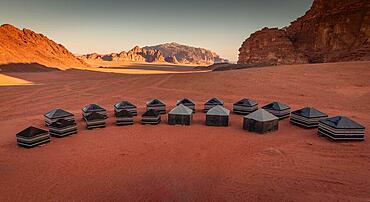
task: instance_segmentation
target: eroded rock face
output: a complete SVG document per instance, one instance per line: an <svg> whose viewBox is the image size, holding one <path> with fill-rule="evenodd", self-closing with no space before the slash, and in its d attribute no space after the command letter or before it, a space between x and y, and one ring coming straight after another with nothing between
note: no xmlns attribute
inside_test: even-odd
<svg viewBox="0 0 370 202"><path fill-rule="evenodd" d="M134 48L127 52L124 51L119 53L114 53L103 55L96 54L96 53L84 55L79 58L83 59L85 61L92 61L96 60L101 61L111 61L132 62L164 62L165 60L161 52L157 50L149 50L143 49L137 46L134 47Z"/></svg>
<svg viewBox="0 0 370 202"><path fill-rule="evenodd" d="M35 63L46 66L51 67L67 68L72 67L84 67L89 66L81 60L76 57L63 46L52 41L42 34L38 34L28 29L21 30L9 24L4 25L0 26L0 64L8 64Z"/></svg>
<svg viewBox="0 0 370 202"><path fill-rule="evenodd" d="M178 64L179 63L176 57L177 56L171 55L173 56L169 56L165 58L165 61L169 63Z"/></svg>
<svg viewBox="0 0 370 202"><path fill-rule="evenodd" d="M239 63L254 65L264 65L269 66L269 65L292 64L299 64L308 62L308 58L301 53L295 50L293 44L288 37L285 31L276 28L268 29L270 28L265 28L253 34L245 41L240 49L239 59Z"/></svg>
<svg viewBox="0 0 370 202"><path fill-rule="evenodd" d="M199 48L183 45L176 43L172 42L174 43L167 43L154 46L148 46L144 47L144 49L151 50L160 50L164 57L170 59L169 57L175 57L177 62L183 64L195 64L204 65L204 64L208 65L216 63L226 62L228 61L222 58L214 52L211 51L203 48Z"/></svg>
<svg viewBox="0 0 370 202"><path fill-rule="evenodd" d="M265 30L266 33L257 32L253 34L245 41L240 49L239 59L238 64L251 64L256 61L260 64L265 63L271 63L271 55L278 55L281 50L282 44L290 41L291 45L289 49L283 49L287 55L298 54L300 59L302 54L306 58L308 63L349 61L358 60L370 60L370 2L367 0L314 0L312 7L305 15L292 22L290 26L281 30L271 29ZM270 41L277 32L282 32L278 35L285 35L280 43L273 42L266 46L262 45L256 45L259 41L266 42ZM292 64L292 57L282 58L273 63L273 65L284 64ZM302 60L298 60L296 63L305 62ZM258 53L264 53L259 56Z"/></svg>

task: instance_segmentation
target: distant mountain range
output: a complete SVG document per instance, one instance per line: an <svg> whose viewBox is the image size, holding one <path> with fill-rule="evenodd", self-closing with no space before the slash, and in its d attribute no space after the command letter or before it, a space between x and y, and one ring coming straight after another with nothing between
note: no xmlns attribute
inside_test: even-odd
<svg viewBox="0 0 370 202"><path fill-rule="evenodd" d="M227 62L227 60L220 58L220 56L213 52L209 50L202 48L198 48L179 44L175 43L167 43L154 46L146 46L142 48L137 46L127 52L123 51L119 53L103 54L98 54L94 53L80 56L79 58L83 60L88 63L93 63L98 61L127 62L137 62L160 63L187 64L208 65L212 64L217 63Z"/></svg>
<svg viewBox="0 0 370 202"><path fill-rule="evenodd" d="M141 48L137 46L127 52L123 51L119 53L114 53L103 55L93 53L76 57L62 45L54 42L42 34L36 33L28 29L21 30L14 26L9 24L0 25L0 64L3 68L7 65L13 66L18 64L23 66L29 64L50 67L56 67L62 69L77 67L87 67L96 66L100 62L109 65L111 62L115 64L140 62L155 63L190 64L207 65L226 61L213 52L209 50L182 45L175 43L170 43L153 46L148 46Z"/></svg>

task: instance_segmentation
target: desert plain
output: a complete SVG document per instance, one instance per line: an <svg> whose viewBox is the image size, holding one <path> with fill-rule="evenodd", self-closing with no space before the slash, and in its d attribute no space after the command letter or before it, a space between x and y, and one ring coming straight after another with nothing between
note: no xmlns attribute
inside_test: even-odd
<svg viewBox="0 0 370 202"><path fill-rule="evenodd" d="M279 122L279 131L264 136L242 130L242 116L232 114L230 127L205 127L205 114L201 112L204 102L211 97L218 97L224 100L227 108L231 109L233 103L244 97L254 99L262 106L272 101L279 101L289 104L294 110L307 106L315 107L331 116L344 115L359 122L366 127L366 138L370 124L370 61L341 63L317 64L256 68L219 72L188 72L181 74L175 71L163 73L154 64L150 71L142 74L138 69L132 68L137 74L104 70L104 72L74 69L59 71L28 73L9 73L5 75L30 82L34 85L0 86L0 201L145 201L246 201L253 200L276 201L370 201L370 144L368 140L361 142L335 142L317 136L317 129L303 129L290 124L288 118ZM30 149L21 148L16 145L15 133L31 125L44 128L43 114L57 107L75 113L79 133L65 138L53 138L50 144ZM161 124L154 126L140 124L140 115L145 111L145 101L154 98L165 100L168 110L175 106L176 100L187 96L196 102L196 112L192 126L167 126L167 115L163 115ZM87 130L81 118L81 108L90 103L97 103L108 110L107 128ZM130 101L138 106L139 115L132 126L120 127L114 125L113 104L124 99Z"/></svg>

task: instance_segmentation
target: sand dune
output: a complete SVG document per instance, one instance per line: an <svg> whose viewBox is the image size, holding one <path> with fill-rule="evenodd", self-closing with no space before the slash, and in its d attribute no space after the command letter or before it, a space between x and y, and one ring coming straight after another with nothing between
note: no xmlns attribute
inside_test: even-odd
<svg viewBox="0 0 370 202"><path fill-rule="evenodd" d="M261 106L275 100L289 104L294 109L309 106L317 108L331 116L341 114L358 121L368 129L370 125L370 62L283 66L194 74L132 75L75 70L34 73L12 73L11 76L22 78L41 85L0 87L0 129L0 201L51 201L60 200L109 201L113 200L136 201L240 201L248 200L261 201L367 201L370 195L370 141L336 143L316 136L316 130L305 130L292 125L286 119L280 122L279 131L262 136L242 130L242 117L232 114L229 128L205 127L204 122L205 115L199 111L204 101L213 96L223 98L226 108L231 108L232 103L243 97L254 98ZM15 133L30 125L44 127L42 114L56 107L61 107L76 114L79 131L77 135L61 139L53 138L51 144L29 150L17 147L15 143ZM182 96L191 98L196 102L198 110L195 115L194 124L188 127L166 125L167 116L163 116L163 122L157 126L139 125L140 116L144 111L145 101L151 98L163 99L171 109ZM109 117L106 128L88 131L81 120L81 108L90 103L96 103L108 109ZM127 99L139 106L139 117L135 117L135 125L127 127L114 126L113 104L121 99Z"/></svg>

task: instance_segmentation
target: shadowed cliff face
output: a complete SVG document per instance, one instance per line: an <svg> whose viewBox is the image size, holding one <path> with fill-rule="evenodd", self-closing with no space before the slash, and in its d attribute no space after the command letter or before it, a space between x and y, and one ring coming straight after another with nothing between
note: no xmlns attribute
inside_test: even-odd
<svg viewBox="0 0 370 202"><path fill-rule="evenodd" d="M305 63L330 62L360 60L370 60L370 2L366 0L315 0L310 10L303 16L292 22L290 26L286 28L278 30L274 29L267 29L254 33L245 41L240 49L239 59L238 64L256 64L267 63L272 65ZM267 42L270 43L267 45L260 45Z"/></svg>
<svg viewBox="0 0 370 202"><path fill-rule="evenodd" d="M21 63L37 63L42 65L62 68L75 67L85 67L88 65L77 58L64 47L61 45L54 42L43 35L42 34L38 34L30 30L26 29L21 30L11 25L8 24L0 26L0 64Z"/></svg>

